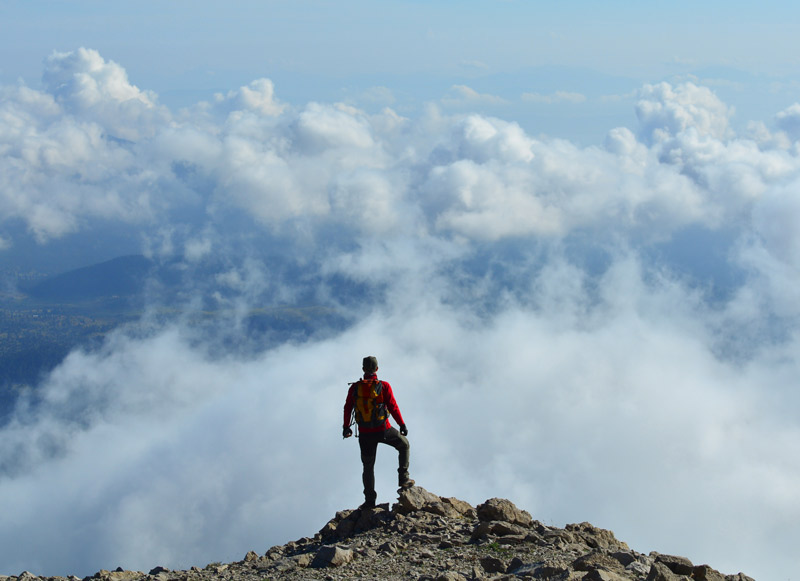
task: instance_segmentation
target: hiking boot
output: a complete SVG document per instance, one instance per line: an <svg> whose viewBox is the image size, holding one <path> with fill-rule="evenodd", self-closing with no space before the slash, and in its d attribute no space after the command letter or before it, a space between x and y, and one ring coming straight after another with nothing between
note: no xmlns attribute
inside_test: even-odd
<svg viewBox="0 0 800 581"><path fill-rule="evenodd" d="M376 504L374 500L367 500L359 506L359 509L363 510L367 510L375 508Z"/></svg>
<svg viewBox="0 0 800 581"><path fill-rule="evenodd" d="M406 490L414 486L416 482L412 479L408 478L407 479L399 484L399 490Z"/></svg>

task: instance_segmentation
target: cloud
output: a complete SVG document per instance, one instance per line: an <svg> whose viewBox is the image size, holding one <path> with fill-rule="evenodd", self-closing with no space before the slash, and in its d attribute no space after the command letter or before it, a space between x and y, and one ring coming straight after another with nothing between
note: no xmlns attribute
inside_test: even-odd
<svg viewBox="0 0 800 581"><path fill-rule="evenodd" d="M775 120L778 128L787 133L790 138L794 141L800 140L800 103L796 103L777 114Z"/></svg>
<svg viewBox="0 0 800 581"><path fill-rule="evenodd" d="M8 509L0 559L9 573L90 574L101 568L185 567L235 558L318 530L334 511L360 503L359 462L356 450L338 437L344 391L366 353L377 354L411 428L413 477L428 489L474 502L505 495L543 520L559 524L586 520L611 529L637 549L679 553L732 573L741 570L757 577L787 576L800 508L796 404L799 243L796 231L800 162L790 139L793 108L778 114L774 135L763 125L737 136L729 124L732 109L707 88L689 83L645 85L636 106L639 127L610 127L604 145L582 147L563 139L536 139L517 123L478 113L447 114L432 105L415 117L387 109L375 114L341 103L282 104L271 81L264 78L174 114L158 106L156 96L130 85L124 70L90 50L51 56L43 90L3 86L0 113L0 227L21 221L44 247L70 232L93 234L95 224L135 224L145 251L179 277L185 314L165 323L148 316L113 335L98 350L74 352L35 388L40 400L22 400L0 435L0 500ZM303 329L268 328L261 336L246 328L246 316L283 307L337 315L335 325L315 314ZM378 467L382 500L391 489L391 454L384 453ZM215 321L197 324L192 309L215 312ZM454 95L480 103L484 97L461 86ZM17 234L2 232L6 253L14 251Z"/></svg>
<svg viewBox="0 0 800 581"><path fill-rule="evenodd" d="M479 60L465 60L460 62L460 67L470 70L486 71L489 67L487 64Z"/></svg>
<svg viewBox="0 0 800 581"><path fill-rule="evenodd" d="M135 222L149 214L150 204L142 183L147 179L130 150L109 139L101 126L93 122L81 121L63 111L52 96L39 93L25 87L4 88L5 99L0 107L0 113L4 121L0 130L0 144L3 154L0 164L0 201L5 219L22 218L27 222L30 230L42 241L77 230L82 217L99 217L104 219L123 218Z"/></svg>
<svg viewBox="0 0 800 581"><path fill-rule="evenodd" d="M43 79L44 87L67 112L85 120L98 122L115 137L134 141L144 135L150 135L157 125L164 123L168 118L168 111L158 106L155 94L142 91L128 81L127 74L123 68L112 61L105 61L96 50L81 48L75 51L66 53L55 52L47 59Z"/></svg>
<svg viewBox="0 0 800 581"><path fill-rule="evenodd" d="M642 134L649 141L655 141L679 134L689 129L695 132L701 137L709 137L720 140L730 137L729 119L733 110L721 101L710 89L690 83L685 83L674 87L666 82L655 85L647 85L642 89L640 99L636 106L636 114L642 126Z"/></svg>
<svg viewBox="0 0 800 581"><path fill-rule="evenodd" d="M359 100L369 103L378 103L383 105L390 106L396 101L393 91L387 87L383 86L374 86L367 89L360 95Z"/></svg>
<svg viewBox="0 0 800 581"><path fill-rule="evenodd" d="M228 92L226 96L216 94L216 105L230 111L252 111L262 115L278 115L284 110L285 106L276 101L274 93L274 86L271 80L262 78L252 82L247 86L241 87L237 90Z"/></svg>
<svg viewBox="0 0 800 581"><path fill-rule="evenodd" d="M522 100L537 103L552 104L565 102L575 104L582 103L586 101L585 95L579 93L563 91L555 91L557 92L547 95L536 93L523 93Z"/></svg>
<svg viewBox="0 0 800 581"><path fill-rule="evenodd" d="M479 93L473 89L465 85L453 85L447 95L442 98L442 103L447 106L452 107L486 105L502 105L508 102L501 97L489 94Z"/></svg>

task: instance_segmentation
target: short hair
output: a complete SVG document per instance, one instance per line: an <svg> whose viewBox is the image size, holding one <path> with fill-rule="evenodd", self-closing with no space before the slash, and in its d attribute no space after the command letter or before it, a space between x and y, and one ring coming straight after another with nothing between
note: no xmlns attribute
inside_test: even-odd
<svg viewBox="0 0 800 581"><path fill-rule="evenodd" d="M368 356L363 358L362 367L365 372L372 372L377 371L378 365L377 358L373 356Z"/></svg>

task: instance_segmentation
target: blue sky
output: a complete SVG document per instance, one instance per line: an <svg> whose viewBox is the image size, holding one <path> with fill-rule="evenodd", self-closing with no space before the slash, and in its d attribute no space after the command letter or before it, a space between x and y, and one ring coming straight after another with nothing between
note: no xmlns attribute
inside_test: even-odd
<svg viewBox="0 0 800 581"><path fill-rule="evenodd" d="M600 98L628 95L643 83L693 76L712 85L738 109L737 123L764 119L790 104L799 81L794 23L799 9L790 2L629 3L480 1L470 2L237 2L225 7L215 2L135 2L107 3L99 2L6 2L0 8L3 24L1 79L9 83L21 78L36 87L42 60L54 50L69 51L83 46L97 50L106 58L124 64L133 84L157 92L163 104L182 107L263 76L274 80L283 99L300 104L312 100L347 100L362 102L378 87L389 88L395 107L417 110L423 103L441 99L453 85L467 85L506 101L487 110L502 117L519 120L531 131L596 142L602 138L602 127L594 121L598 110L610 120L624 122L631 103L615 107ZM554 94L562 90L585 95L588 99L579 106L538 105L520 101L524 93Z"/></svg>
<svg viewBox="0 0 800 581"><path fill-rule="evenodd" d="M183 272L186 321L197 311L218 312L223 323L201 334L182 318L162 323L156 297L143 316L92 351L76 350L36 385L37 405L20 405L0 432L0 505L7 507L0 533L0 574L89 575L99 569L203 566L314 533L336 510L360 504L359 457L339 438L344 389L366 354L376 354L411 430L413 477L431 491L475 503L506 496L547 524L589 521L611 530L637 550L681 554L731 574L741 570L759 579L792 578L800 517L800 228L800 85L796 3L391 2L9 2L0 3L0 270L5 291L15 291L14 265L50 272L139 252ZM254 309L309 306L330 309L351 324L275 347L247 336L245 316ZM379 456L379 499L391 501L390 454ZM303 454L294 454L298 430L303 429ZM495 396L502 385L513 407ZM343 289L363 289L358 300Z"/></svg>

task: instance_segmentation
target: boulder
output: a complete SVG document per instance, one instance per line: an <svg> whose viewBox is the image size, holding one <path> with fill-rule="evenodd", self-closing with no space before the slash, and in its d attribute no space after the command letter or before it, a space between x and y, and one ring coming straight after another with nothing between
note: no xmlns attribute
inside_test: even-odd
<svg viewBox="0 0 800 581"><path fill-rule="evenodd" d="M626 567L631 564L635 562L637 558L635 554L629 551L614 551L609 555L616 560L624 567Z"/></svg>
<svg viewBox="0 0 800 581"><path fill-rule="evenodd" d="M447 571L442 573L435 578L435 581L466 581L466 577L465 577L459 573L452 571Z"/></svg>
<svg viewBox="0 0 800 581"><path fill-rule="evenodd" d="M598 551L594 551L578 558L572 564L573 569L577 571L585 571L587 572L599 569L611 571L621 572L624 568L620 562L608 554Z"/></svg>
<svg viewBox="0 0 800 581"><path fill-rule="evenodd" d="M270 565L269 571L273 573L280 574L285 574L294 571L297 567L297 563L294 559L290 558L282 558Z"/></svg>
<svg viewBox="0 0 800 581"><path fill-rule="evenodd" d="M530 514L526 511L518 509L511 501L505 499L493 498L487 500L476 508L477 516L480 521L502 521L526 527L531 526L533 520Z"/></svg>
<svg viewBox="0 0 800 581"><path fill-rule="evenodd" d="M313 568L339 567L352 561L355 555L352 550L336 546L324 546L319 549L310 565Z"/></svg>
<svg viewBox="0 0 800 581"><path fill-rule="evenodd" d="M548 559L548 560L538 563L533 564L530 568L534 577L545 578L565 576L569 574L570 569L567 563L560 559ZM520 570L516 573L519 574Z"/></svg>
<svg viewBox="0 0 800 581"><path fill-rule="evenodd" d="M646 581L683 581L685 577L676 574L672 571L662 562L654 562L651 567L647 577Z"/></svg>
<svg viewBox="0 0 800 581"><path fill-rule="evenodd" d="M473 541L493 535L500 537L504 537L513 535L525 538L527 530L521 526L502 521L487 521L481 522L474 528L471 538Z"/></svg>
<svg viewBox="0 0 800 581"><path fill-rule="evenodd" d="M490 556L482 557L479 561L481 568L487 573L504 573L507 569L507 565L503 561L498 558Z"/></svg>
<svg viewBox="0 0 800 581"><path fill-rule="evenodd" d="M601 569L593 569L588 572L582 577L582 581L628 581L628 578L620 575L614 572Z"/></svg>
<svg viewBox="0 0 800 581"><path fill-rule="evenodd" d="M141 572L137 571L125 571L119 568L112 572L107 572L107 574L103 577L104 581L130 581L142 578L145 575Z"/></svg>
<svg viewBox="0 0 800 581"><path fill-rule="evenodd" d="M572 533L573 540L581 542L587 546L594 549L616 550L621 549L626 551L630 549L627 544L616 539L612 531L607 530L596 527L586 522L566 525L565 529Z"/></svg>
<svg viewBox="0 0 800 581"><path fill-rule="evenodd" d="M309 553L303 553L292 557L295 561L298 567L304 568L309 567L313 559L313 555Z"/></svg>
<svg viewBox="0 0 800 581"><path fill-rule="evenodd" d="M658 554L655 559L655 563L661 563L665 565L674 573L678 575L691 576L693 572L694 566L690 560L684 557L671 555Z"/></svg>
<svg viewBox="0 0 800 581"><path fill-rule="evenodd" d="M468 503L459 499L450 497L448 498L442 497L441 502L446 506L452 508L451 512L455 512L459 516L469 519L473 519L477 517L475 508Z"/></svg>
<svg viewBox="0 0 800 581"><path fill-rule="evenodd" d="M726 581L725 576L709 566L704 564L704 565L695 566L692 573L692 579L699 581Z"/></svg>
<svg viewBox="0 0 800 581"><path fill-rule="evenodd" d="M432 512L429 508L442 505L442 499L438 496L418 486L414 486L408 489L404 489L399 492L398 502L394 507L395 511L404 514L409 514L417 511L426 510ZM446 509L442 508L438 510L444 511Z"/></svg>

